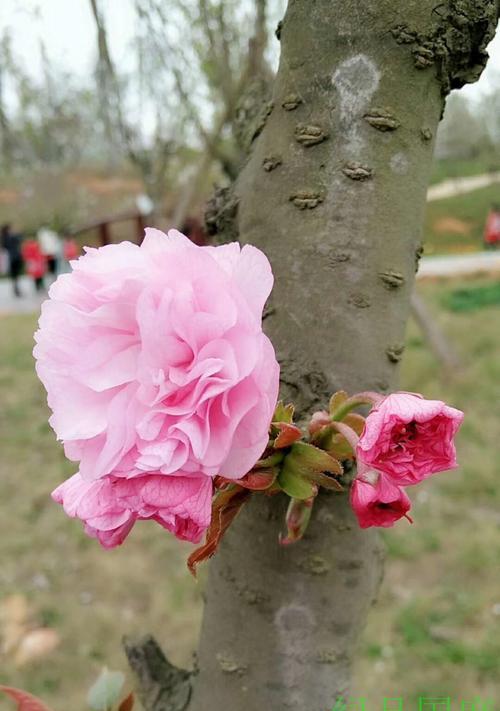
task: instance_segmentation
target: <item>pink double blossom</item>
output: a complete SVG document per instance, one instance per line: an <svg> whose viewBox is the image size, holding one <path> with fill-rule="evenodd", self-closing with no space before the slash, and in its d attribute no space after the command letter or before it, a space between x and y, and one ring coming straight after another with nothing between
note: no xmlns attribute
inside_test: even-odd
<svg viewBox="0 0 500 711"><path fill-rule="evenodd" d="M272 344L262 331L262 309L274 283L269 261L259 249L235 243L218 247L197 247L175 229L166 234L149 228L141 247L127 242L87 250L85 255L72 263L73 272L60 276L50 289L49 300L43 304L34 352L37 372L47 391L51 424L71 460L79 463L79 473L69 489L56 489L57 499L63 503L81 492L81 503L95 495L91 485L108 477L104 486L107 517L111 510L122 522L115 528L99 529L94 515L82 517L80 505L74 515L85 518L89 532L118 531L97 536L108 545L120 541L133 518L153 518L183 537L181 524L169 522L168 486L182 492L189 477L197 480L192 484L206 491L217 474L229 479L240 479L251 469L268 443L268 428L277 402L279 370ZM163 477L157 515L143 508L138 497L130 508L124 507L120 480L144 479L138 487L147 494L147 505L155 507L149 484ZM187 535L194 540L202 520L188 509L180 519L197 522Z"/></svg>

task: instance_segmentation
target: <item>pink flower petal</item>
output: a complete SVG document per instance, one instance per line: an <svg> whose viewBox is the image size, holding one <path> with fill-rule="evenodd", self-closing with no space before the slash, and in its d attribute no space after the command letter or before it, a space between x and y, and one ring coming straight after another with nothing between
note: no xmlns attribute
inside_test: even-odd
<svg viewBox="0 0 500 711"><path fill-rule="evenodd" d="M437 400L427 400L418 394L408 393L395 393L386 397L371 411L366 420L364 430L358 443L357 456L363 464L384 472L392 477L397 484L402 485L414 484L437 472L453 468L457 465L454 438L463 419L463 413Z"/></svg>
<svg viewBox="0 0 500 711"><path fill-rule="evenodd" d="M107 477L91 482L86 481L77 473L57 488L52 495L54 500L63 505L65 511L70 517L82 519L87 534L98 539L104 547L113 547L123 542L137 520L154 519L178 537L198 543L210 523L213 484L211 478L202 475L190 477L153 474L127 479Z"/></svg>

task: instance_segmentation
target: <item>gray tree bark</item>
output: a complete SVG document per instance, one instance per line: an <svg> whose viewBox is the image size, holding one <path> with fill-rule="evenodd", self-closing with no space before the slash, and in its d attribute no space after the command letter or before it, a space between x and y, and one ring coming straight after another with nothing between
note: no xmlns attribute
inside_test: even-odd
<svg viewBox="0 0 500 711"><path fill-rule="evenodd" d="M281 28L282 55L274 90L272 110L230 197L234 219L225 233L262 248L271 259L276 281L265 324L277 350L282 369L282 397L295 402L302 417L325 403L335 389L387 391L395 387L413 282L421 247L421 228L435 134L448 90L477 79L486 60L485 45L492 35L498 16L497 2L484 0L290 0ZM358 530L344 493L320 495L305 540L283 550L277 542L284 515L285 501L256 494L228 532L211 565L199 652L199 674L194 680L189 711L291 711L328 711L338 696L348 694L350 665L356 640L376 592L381 573L380 549L373 531Z"/></svg>

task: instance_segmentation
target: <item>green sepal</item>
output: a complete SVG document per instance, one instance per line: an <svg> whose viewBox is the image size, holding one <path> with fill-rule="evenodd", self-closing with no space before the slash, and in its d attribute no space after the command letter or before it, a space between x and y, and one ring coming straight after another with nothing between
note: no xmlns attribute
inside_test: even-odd
<svg viewBox="0 0 500 711"><path fill-rule="evenodd" d="M306 500L291 498L287 511L285 520L287 529L285 537L280 534L279 541L281 545L289 545L298 541L302 538L308 526L314 501L314 497Z"/></svg>
<svg viewBox="0 0 500 711"><path fill-rule="evenodd" d="M311 444L299 441L293 444L286 460L292 459L295 470L302 474L307 476L311 472L321 472L328 471L340 475L344 472L339 461L334 458L327 452Z"/></svg>
<svg viewBox="0 0 500 711"><path fill-rule="evenodd" d="M282 451L276 451L268 456L257 461L253 468L254 470L257 469L273 467L281 463L285 455Z"/></svg>
<svg viewBox="0 0 500 711"><path fill-rule="evenodd" d="M289 456L284 461L283 466L277 480L280 488L292 498L297 499L307 499L315 495L317 491L317 487L312 481L305 478L294 467L293 462L288 462Z"/></svg>
<svg viewBox="0 0 500 711"><path fill-rule="evenodd" d="M326 426L319 432L317 434L314 439L316 445L322 449L327 451L331 456L339 460L354 459L354 454L352 448L345 438L332 427L334 426Z"/></svg>
<svg viewBox="0 0 500 711"><path fill-rule="evenodd" d="M329 412L332 417L340 407L346 402L348 398L348 394L344 391L340 390L333 394L330 399L329 404Z"/></svg>
<svg viewBox="0 0 500 711"><path fill-rule="evenodd" d="M293 423L294 408L293 404L284 405L283 401L278 401L272 420L272 423L277 423L281 422L291 424Z"/></svg>

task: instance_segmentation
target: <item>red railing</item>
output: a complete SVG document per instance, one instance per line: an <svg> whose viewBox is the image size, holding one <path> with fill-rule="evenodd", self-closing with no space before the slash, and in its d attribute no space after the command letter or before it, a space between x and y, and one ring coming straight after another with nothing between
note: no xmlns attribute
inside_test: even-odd
<svg viewBox="0 0 500 711"><path fill-rule="evenodd" d="M112 243L111 232L111 226L116 223L120 223L132 221L135 225L135 234L137 243L140 244L144 236L144 228L150 224L154 224L154 216L145 217L140 211L127 211L119 213L86 223L75 228L70 231L72 236L76 237L90 231L97 230L99 237L99 242L100 246L106 245ZM197 218L187 218L184 224L180 230L196 244L201 245L207 244L206 234L200 222Z"/></svg>

